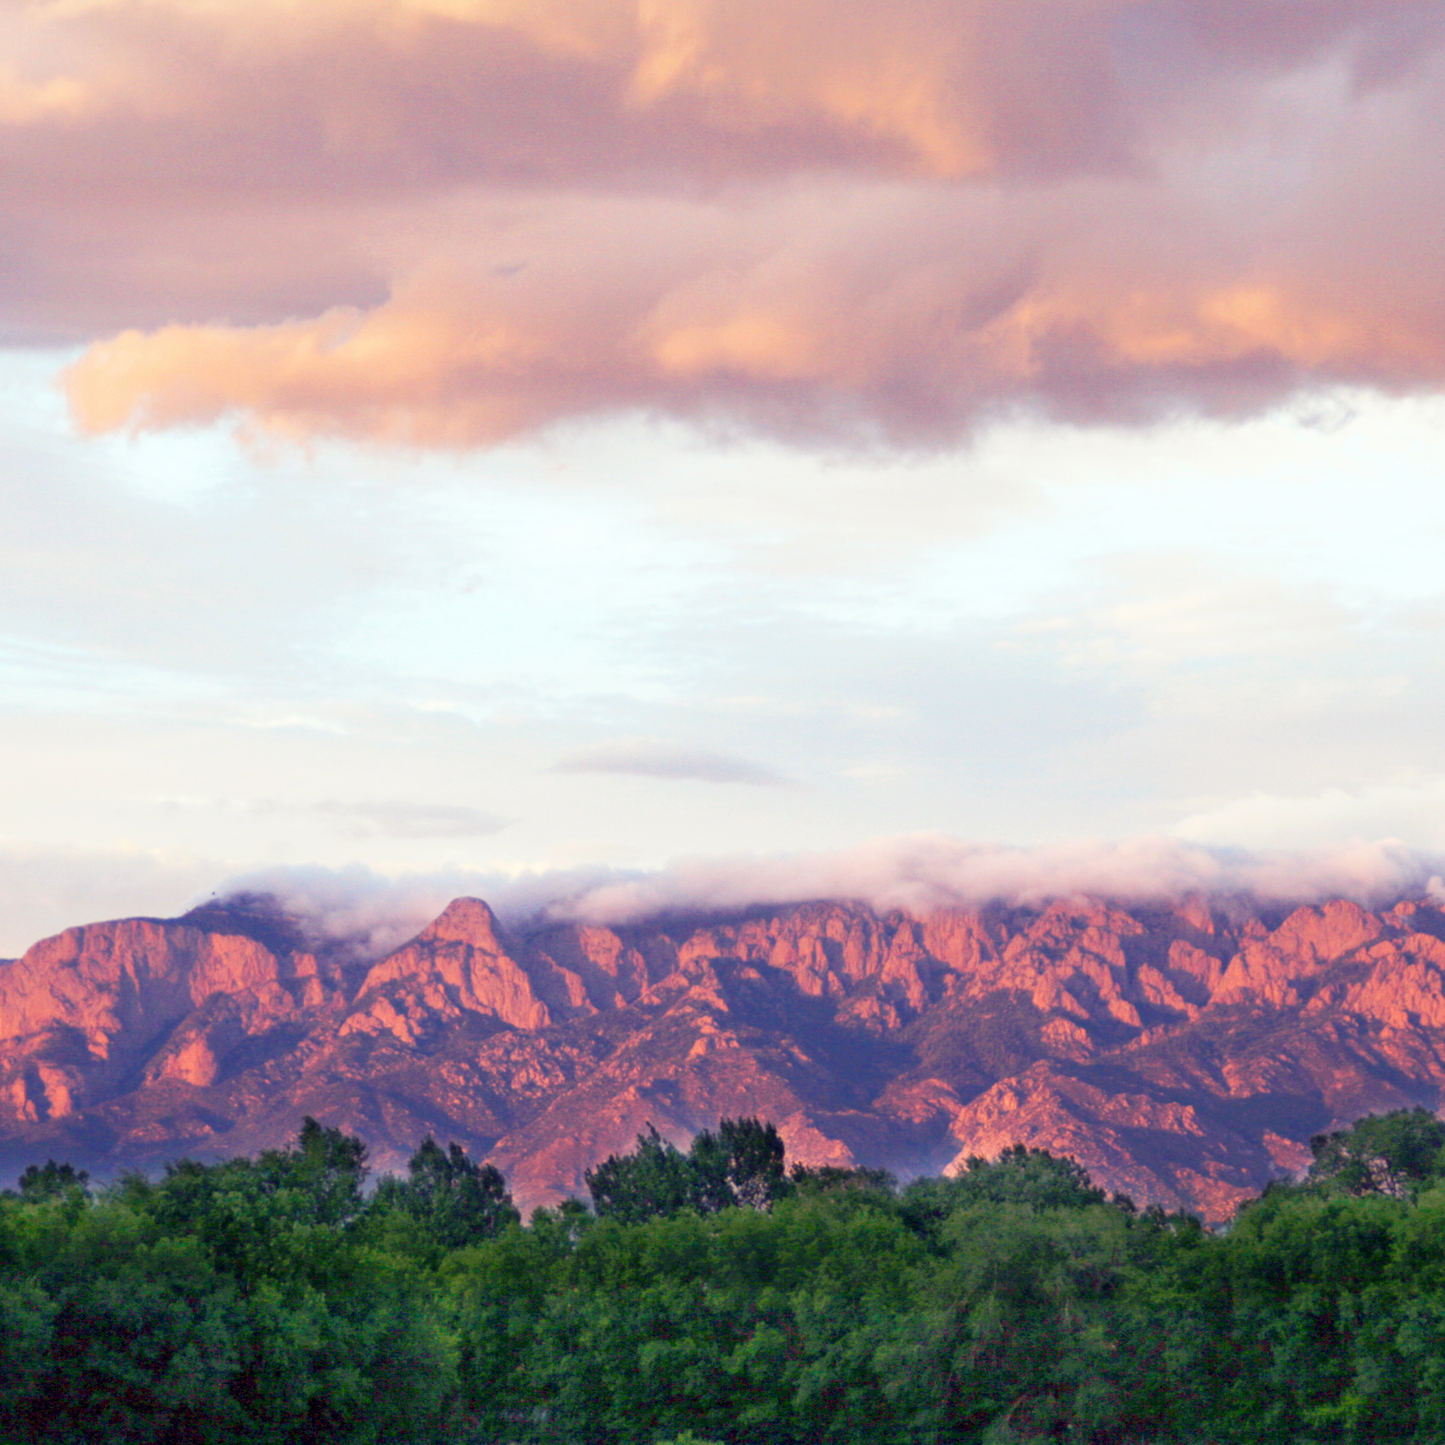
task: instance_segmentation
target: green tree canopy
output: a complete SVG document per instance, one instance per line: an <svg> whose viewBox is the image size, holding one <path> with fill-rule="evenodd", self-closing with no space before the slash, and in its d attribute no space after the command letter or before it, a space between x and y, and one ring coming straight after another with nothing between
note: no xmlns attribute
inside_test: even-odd
<svg viewBox="0 0 1445 1445"><path fill-rule="evenodd" d="M1311 1183L1352 1195L1383 1194L1401 1198L1445 1173L1445 1124L1430 1111L1419 1107L1363 1118L1348 1129L1314 1136L1310 1142L1314 1157L1308 1176Z"/></svg>
<svg viewBox="0 0 1445 1445"><path fill-rule="evenodd" d="M703 1215L739 1205L764 1210L787 1192L784 1145L774 1126L754 1118L722 1119L716 1133L704 1130L694 1137L687 1155L660 1136L654 1125L638 1136L636 1148L627 1155L613 1155L583 1175L598 1215L632 1223L691 1209Z"/></svg>
<svg viewBox="0 0 1445 1445"><path fill-rule="evenodd" d="M70 1163L57 1163L52 1157L43 1165L29 1165L20 1176L17 1185L19 1197L30 1203L65 1197L76 1192L85 1193L90 1178L87 1171L75 1169Z"/></svg>
<svg viewBox="0 0 1445 1445"><path fill-rule="evenodd" d="M371 1206L373 1212L399 1211L411 1217L434 1243L449 1250L480 1242L520 1219L501 1173L492 1164L477 1165L455 1141L444 1151L429 1134L409 1161L407 1178L385 1177L379 1184Z"/></svg>
<svg viewBox="0 0 1445 1445"><path fill-rule="evenodd" d="M1116 1445L1438 1445L1445 1440L1445 1190L1439 1121L1410 1109L1320 1139L1314 1180L1269 1189L1222 1230L1106 1197L1075 1162L1022 1147L902 1189L870 1170L805 1169L788 1181L777 1131L755 1119L726 1120L679 1150L652 1130L595 1172L597 1213L572 1199L517 1224L500 1173L430 1139L361 1206L366 1150L359 1140L307 1120L292 1147L215 1164L179 1161L154 1183L138 1175L89 1191L83 1174L53 1161L26 1172L30 1187L0 1196L0 1440L52 1445L894 1445L985 1445L1054 1440Z"/></svg>

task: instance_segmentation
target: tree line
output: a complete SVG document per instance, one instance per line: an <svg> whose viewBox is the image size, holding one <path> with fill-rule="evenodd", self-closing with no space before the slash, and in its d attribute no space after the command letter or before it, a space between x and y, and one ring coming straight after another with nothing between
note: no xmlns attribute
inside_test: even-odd
<svg viewBox="0 0 1445 1445"><path fill-rule="evenodd" d="M1223 1231L1101 1191L1073 1161L1016 1146L995 1160L971 1159L957 1176L898 1184L884 1172L788 1167L776 1129L757 1119L726 1120L681 1151L651 1130L587 1175L590 1205L574 1199L521 1220L498 1170L427 1138L401 1175L369 1184L364 1143L307 1118L291 1147L215 1164L177 1161L156 1180L132 1173L100 1189L68 1164L33 1165L0 1200L0 1439L33 1442L353 1442L484 1445L645 1445L681 1441L753 1445L933 1445L1065 1440L1104 1445L1296 1445L1445 1439L1445 1126L1424 1109L1381 1115L1316 1140L1307 1178L1271 1186Z"/></svg>

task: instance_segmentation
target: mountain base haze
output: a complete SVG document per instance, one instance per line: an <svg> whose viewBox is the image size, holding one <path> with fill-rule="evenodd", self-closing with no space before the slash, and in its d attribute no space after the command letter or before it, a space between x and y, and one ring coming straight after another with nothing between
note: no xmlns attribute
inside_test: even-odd
<svg viewBox="0 0 1445 1445"><path fill-rule="evenodd" d="M208 1160L281 1146L307 1115L368 1139L376 1167L399 1170L425 1135L454 1140L501 1169L522 1209L583 1192L583 1173L650 1126L677 1143L729 1116L774 1121L792 1160L805 1164L888 1169L903 1177L950 1172L1016 1143L1074 1157L1107 1190L1221 1221L1272 1179L1306 1166L1311 1136L1375 1111L1438 1103L1445 1074L1445 911L1432 895L1372 909L1342 898L1291 909L1197 895L1147 905L1095 897L911 911L836 900L662 916L614 925L531 920L504 928L485 901L459 897L411 940L377 960L316 938L274 898L252 893L214 902L174 920L128 919L72 928L0 964L0 1167L11 1173L51 1155L103 1176L187 1155Z"/></svg>

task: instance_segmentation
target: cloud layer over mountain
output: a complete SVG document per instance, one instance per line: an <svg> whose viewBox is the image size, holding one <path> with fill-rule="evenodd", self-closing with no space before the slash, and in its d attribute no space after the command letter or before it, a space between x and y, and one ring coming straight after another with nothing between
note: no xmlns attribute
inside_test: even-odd
<svg viewBox="0 0 1445 1445"><path fill-rule="evenodd" d="M846 850L789 857L698 858L651 871L607 869L554 870L511 876L464 870L386 878L367 869L276 868L222 884L218 894L269 893L320 939L348 942L361 953L379 956L424 927L456 895L482 896L506 922L523 925L540 919L598 924L630 923L666 914L705 914L823 899L862 902L881 912L896 909L921 914L940 907L994 903L1038 908L1055 899L1087 894L1130 904L1168 903L1191 895L1268 906L1318 902L1341 897L1377 907L1408 897L1445 901L1445 856L1383 842L1298 852L1212 848L1158 836L1113 843L1087 839L1032 847L1003 847L929 835L881 840Z"/></svg>
<svg viewBox="0 0 1445 1445"><path fill-rule="evenodd" d="M74 415L92 431L226 418L289 436L330 435L447 447L489 443L557 421L628 408L831 444L933 445L1019 406L1082 421L1251 412L1298 391L1339 384L1433 390L1445 374L1445 312L1432 278L1445 207L1442 6L1401 0L1085 0L1077 5L1030 0L734 0L327 0L218 0L29 0L0 21L9 66L0 75L0 198L12 219L1 296L12 338L95 342L68 375Z"/></svg>

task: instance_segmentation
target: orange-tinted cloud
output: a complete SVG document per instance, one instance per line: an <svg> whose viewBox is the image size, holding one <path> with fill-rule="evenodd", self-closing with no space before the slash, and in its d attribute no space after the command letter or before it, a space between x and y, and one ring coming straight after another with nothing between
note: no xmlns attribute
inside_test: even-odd
<svg viewBox="0 0 1445 1445"><path fill-rule="evenodd" d="M67 380L76 418L89 430L236 419L277 432L450 446L486 444L559 419L622 408L743 423L799 438L931 442L959 435L981 416L1022 405L1081 419L1155 417L1180 407L1240 412L1317 384L1436 387L1445 371L1445 316L1434 292L1444 218L1441 9L1411 0L566 0L30 0L0 24L0 200L10 218L0 302L11 335L96 340Z"/></svg>

